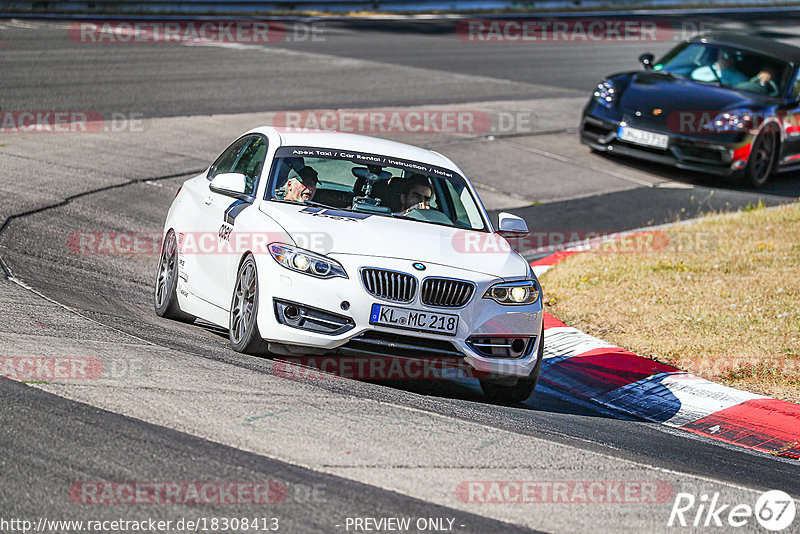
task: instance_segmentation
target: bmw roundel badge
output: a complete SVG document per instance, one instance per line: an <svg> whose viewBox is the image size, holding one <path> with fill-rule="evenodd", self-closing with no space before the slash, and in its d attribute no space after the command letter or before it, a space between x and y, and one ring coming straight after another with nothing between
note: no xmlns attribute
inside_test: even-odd
<svg viewBox="0 0 800 534"><path fill-rule="evenodd" d="M411 265L417 270L422 271L426 269L426 266L422 263L420 262L416 262Z"/></svg>

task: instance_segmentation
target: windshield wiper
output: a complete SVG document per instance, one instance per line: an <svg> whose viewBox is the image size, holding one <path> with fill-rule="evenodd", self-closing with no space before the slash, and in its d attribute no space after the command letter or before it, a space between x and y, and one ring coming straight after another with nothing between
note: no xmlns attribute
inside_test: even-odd
<svg viewBox="0 0 800 534"><path fill-rule="evenodd" d="M701 80L693 80L694 82L711 85L718 87L731 87L728 85L724 84L719 80L707 80L709 81Z"/></svg>
<svg viewBox="0 0 800 534"><path fill-rule="evenodd" d="M453 228L457 227L451 222L450 224L442 222L416 218L401 214L402 213L392 213L392 217L401 219L440 226L448 228Z"/></svg>
<svg viewBox="0 0 800 534"><path fill-rule="evenodd" d="M272 198L271 201L301 206L308 206L325 208L329 209L344 210L350 210L347 208L338 208L321 203L312 201L299 202L282 199L276 198Z"/></svg>
<svg viewBox="0 0 800 534"><path fill-rule="evenodd" d="M652 72L658 74L675 79L687 79L685 76L673 73L673 72L665 70L653 70L649 72Z"/></svg>
<svg viewBox="0 0 800 534"><path fill-rule="evenodd" d="M319 202L311 201L305 201L303 204L308 206L325 208L329 209L342 210L349 210L349 208L338 208L324 204Z"/></svg>

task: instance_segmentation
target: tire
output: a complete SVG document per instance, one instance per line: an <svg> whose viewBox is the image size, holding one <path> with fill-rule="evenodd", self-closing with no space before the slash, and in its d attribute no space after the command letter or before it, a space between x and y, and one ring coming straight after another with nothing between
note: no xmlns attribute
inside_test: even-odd
<svg viewBox="0 0 800 534"><path fill-rule="evenodd" d="M195 317L182 311L179 306L176 292L178 279L177 241L174 231L170 230L165 237L160 255L154 293L154 306L156 314L161 317L189 323L194 321Z"/></svg>
<svg viewBox="0 0 800 534"><path fill-rule="evenodd" d="M267 344L260 335L257 324L258 302L259 293L258 276L255 260L252 255L247 255L241 264L238 270L230 307L229 336L232 348L237 352L254 355L267 354Z"/></svg>
<svg viewBox="0 0 800 534"><path fill-rule="evenodd" d="M762 187L766 182L773 171L777 152L779 139L778 134L773 126L770 125L765 127L753 142L750 156L749 156L747 165L743 174L743 180L745 184L757 188Z"/></svg>
<svg viewBox="0 0 800 534"><path fill-rule="evenodd" d="M533 393L537 384L543 360L544 348L544 329L541 330L539 346L537 356L537 362L532 372L526 377L518 379L516 384L512 385L506 385L495 382L490 379L484 379L480 380L481 388L486 398L491 401L501 403L518 403L527 400Z"/></svg>

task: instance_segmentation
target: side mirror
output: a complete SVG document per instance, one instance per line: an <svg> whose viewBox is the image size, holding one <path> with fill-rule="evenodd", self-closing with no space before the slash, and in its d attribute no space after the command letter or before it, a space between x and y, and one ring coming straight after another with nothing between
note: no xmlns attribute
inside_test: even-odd
<svg viewBox="0 0 800 534"><path fill-rule="evenodd" d="M639 60L642 64L646 70L652 70L653 66L654 59L654 55L650 53L646 53L639 56Z"/></svg>
<svg viewBox="0 0 800 534"><path fill-rule="evenodd" d="M503 237L520 238L527 236L530 232L524 219L509 213L501 212L498 217L498 228L496 233Z"/></svg>
<svg viewBox="0 0 800 534"><path fill-rule="evenodd" d="M209 184L209 189L214 192L228 196L244 200L248 200L250 196L246 194L247 183L245 175L240 173L223 173L215 176Z"/></svg>

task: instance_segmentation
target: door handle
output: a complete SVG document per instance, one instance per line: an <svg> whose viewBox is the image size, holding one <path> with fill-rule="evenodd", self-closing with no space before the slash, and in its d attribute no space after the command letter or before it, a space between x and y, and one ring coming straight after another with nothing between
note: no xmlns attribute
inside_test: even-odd
<svg viewBox="0 0 800 534"><path fill-rule="evenodd" d="M205 205L210 205L214 199L209 195L205 197L204 200Z"/></svg>

